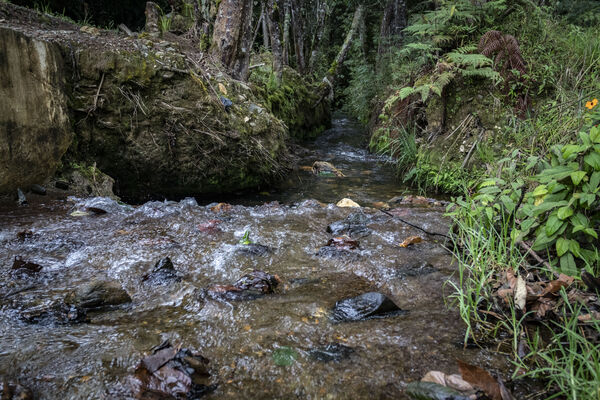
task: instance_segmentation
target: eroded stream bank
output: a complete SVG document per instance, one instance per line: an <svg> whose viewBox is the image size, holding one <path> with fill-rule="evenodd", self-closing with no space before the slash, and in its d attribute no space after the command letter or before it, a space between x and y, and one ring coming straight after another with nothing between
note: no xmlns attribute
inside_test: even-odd
<svg viewBox="0 0 600 400"><path fill-rule="evenodd" d="M457 312L446 307L444 297L451 290L443 284L454 271L451 255L432 237L424 236L424 241L403 249L397 245L407 237L424 233L372 208L340 208L331 203L348 196L366 207L400 194L391 170L361 149L361 130L347 119L337 119L332 128L308 148L304 165L316 160L330 161L345 173L345 178L317 177L303 171L285 189L236 202L246 204L271 201L260 205L202 206L190 198L177 202L151 202L134 208L103 201L95 205L109 212L97 214L85 209L86 203L33 199L28 207L0 209L0 277L0 374L31 388L37 398L124 398L131 393L127 378L146 354L165 341L197 351L209 359L210 383L218 386L207 398L231 399L248 398L402 398L406 383L420 379L428 370L456 371L456 358L502 373L509 369L505 361L487 350L462 348L464 329ZM95 280L119 282L132 300L100 311L87 312L88 323L69 321L70 315L62 319L27 319L32 314L64 301L72 291ZM404 311L385 318L351 322L335 322L329 317L336 301L368 292L384 293ZM441 204L409 200L392 205L391 213L436 233L448 231ZM238 300L210 294L218 291L254 270L264 271L281 279L274 293ZM355 223L344 232L360 243L356 249L323 248L336 234L327 232L328 225L351 217ZM164 256L172 259L177 279L155 280L144 278ZM16 256L42 267L41 271L27 273L12 269ZM252 252L239 242L247 231L251 241L269 248ZM78 208L89 215L72 214Z"/></svg>

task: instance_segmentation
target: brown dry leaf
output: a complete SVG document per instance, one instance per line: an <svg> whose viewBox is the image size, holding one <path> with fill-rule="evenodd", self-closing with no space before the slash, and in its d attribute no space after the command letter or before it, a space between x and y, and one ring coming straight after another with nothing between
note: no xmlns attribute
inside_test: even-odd
<svg viewBox="0 0 600 400"><path fill-rule="evenodd" d="M120 235L125 235L130 234L130 232L125 230L117 230L116 233Z"/></svg>
<svg viewBox="0 0 600 400"><path fill-rule="evenodd" d="M499 289L496 293L498 297L502 298L508 305L510 301L509 300L512 296L514 292L515 291L511 288L502 288L504 289Z"/></svg>
<svg viewBox="0 0 600 400"><path fill-rule="evenodd" d="M421 382L429 382L436 383L443 386L449 387L462 392L470 391L474 390L473 386L469 383L463 379L458 374L448 375L440 371L429 371L421 380Z"/></svg>
<svg viewBox="0 0 600 400"><path fill-rule="evenodd" d="M312 166L300 166L299 168L300 170L305 171L312 172Z"/></svg>
<svg viewBox="0 0 600 400"><path fill-rule="evenodd" d="M514 297L514 301L517 308L524 312L526 311L526 301L527 293L526 284L523 278L519 274L517 280Z"/></svg>
<svg viewBox="0 0 600 400"><path fill-rule="evenodd" d="M517 278L512 270L508 269L510 270L506 270L506 278L509 285L511 289L515 290L517 283Z"/></svg>
<svg viewBox="0 0 600 400"><path fill-rule="evenodd" d="M222 83L218 83L218 87L221 93L225 95L229 94L228 93L227 90L223 84Z"/></svg>
<svg viewBox="0 0 600 400"><path fill-rule="evenodd" d="M91 376L89 375L85 375L87 376L83 376L80 380L81 383L84 383L90 380L91 378Z"/></svg>
<svg viewBox="0 0 600 400"><path fill-rule="evenodd" d="M421 243L423 240L421 237L417 236L411 236L407 238L397 246L404 248L417 243Z"/></svg>
<svg viewBox="0 0 600 400"><path fill-rule="evenodd" d="M497 380L491 376L489 372L480 367L474 366L457 359L460 373L461 373L463 379L472 385L482 390L493 400L503 400L500 387Z"/></svg>
<svg viewBox="0 0 600 400"><path fill-rule="evenodd" d="M551 299L541 297L531 306L531 310L536 312L537 317L541 318L545 317L547 312L552 310L556 307L556 302Z"/></svg>
<svg viewBox="0 0 600 400"><path fill-rule="evenodd" d="M390 209L390 207L388 203L384 202L374 202L373 205L376 208L387 209L385 210Z"/></svg>
<svg viewBox="0 0 600 400"><path fill-rule="evenodd" d="M226 212L230 210L231 210L232 206L230 204L226 203L218 203L218 204L210 208L212 212Z"/></svg>
<svg viewBox="0 0 600 400"><path fill-rule="evenodd" d="M596 311L592 311L588 314L582 314L578 316L578 321L583 322L588 322L596 320L600 320L600 312Z"/></svg>

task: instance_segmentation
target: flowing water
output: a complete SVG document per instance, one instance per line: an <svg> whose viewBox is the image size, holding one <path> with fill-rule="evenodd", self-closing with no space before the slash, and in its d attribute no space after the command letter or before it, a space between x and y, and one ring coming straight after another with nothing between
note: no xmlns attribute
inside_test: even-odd
<svg viewBox="0 0 600 400"><path fill-rule="evenodd" d="M197 350L210 360L211 381L219 386L208 399L331 399L404 398L402 392L408 382L421 378L429 369L456 373L456 358L497 371L506 371L508 366L486 349L462 349L464 327L456 311L447 307L443 297L452 291L444 283L455 270L450 254L435 239L373 208L340 208L331 203L348 196L362 205L385 201L401 192L390 168L362 149L365 139L361 128L346 119L337 119L331 129L309 147L304 164L309 165L315 160L330 161L345 173L345 178L317 177L301 170L279 191L237 201L231 210L216 212L189 199L178 202L151 202L137 207L116 207L101 215L71 216L73 202L37 198L28 207L5 207L0 210L0 376L8 376L33 389L37 397L46 399L101 398L125 388L126 378L145 354L165 340ZM132 297L132 303L107 311L91 313L89 324L32 324L22 320L23 311L64 299L66 293L94 279L118 280ZM327 316L336 301L370 291L382 292L408 312L387 318L334 324ZM283 282L275 293L250 301L224 301L200 295L205 287L232 283L254 268L279 276ZM367 216L370 235L358 238L360 248L340 257L325 257L315 254L332 236L325 227L358 212ZM390 212L429 231L444 233L448 230L441 206L400 205ZM164 285L151 285L141 279L159 259L169 256L183 280ZM315 357L312 351L335 342L353 349L338 360L325 361ZM251 240L274 249L264 256L240 252L238 242L247 230ZM16 255L44 267L36 274L16 274L11 268ZM411 235L422 235L425 241L403 249L396 245ZM202 229L209 220L221 220L216 230ZM277 359L282 350L289 355L285 366ZM19 231L31 230L32 236L18 239ZM278 201L249 207L260 199Z"/></svg>

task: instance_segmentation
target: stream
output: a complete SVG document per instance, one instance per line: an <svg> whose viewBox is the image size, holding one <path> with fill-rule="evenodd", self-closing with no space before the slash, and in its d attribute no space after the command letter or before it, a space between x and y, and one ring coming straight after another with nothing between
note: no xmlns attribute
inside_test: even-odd
<svg viewBox="0 0 600 400"><path fill-rule="evenodd" d="M126 398L128 379L141 359L164 341L196 350L209 360L210 383L217 386L207 399L402 399L405 386L431 370L457 373L457 359L506 375L510 367L505 360L488 349L463 348L464 326L457 311L444 302L453 289L445 283L457 267L437 236L429 236L392 216L396 216L432 232L447 233L448 227L442 203L421 201L390 203L392 217L370 206L407 192L397 182L392 167L366 151L364 129L349 119L337 117L328 131L309 145L300 164L309 166L316 160L330 162L344 173L346 177L318 176L302 169L292 174L280 189L230 201L232 207L199 204L193 199L147 203L133 207L109 202L105 214L72 215L76 201L55 200L38 196L27 207L0 206L0 374L31 388L36 398L51 399ZM63 300L68 293L96 279L118 281L131 297L130 303L88 313L89 322L71 323L26 320L23 316ZM329 315L337 301L368 292L382 292L406 312L357 322L334 322ZM243 300L206 296L206 288L233 283L254 269L276 275L281 281L274 293ZM330 224L358 214L365 225L351 237L359 242L358 249L337 252L321 250L334 235L325 230ZM155 284L143 278L161 258L170 257L179 278ZM11 269L16 256L43 267L40 272L22 273ZM251 241L268 247L267 251L247 252L239 242L247 231ZM364 208L340 208L334 204L346 196ZM398 246L405 238L417 235L424 241L404 248Z"/></svg>

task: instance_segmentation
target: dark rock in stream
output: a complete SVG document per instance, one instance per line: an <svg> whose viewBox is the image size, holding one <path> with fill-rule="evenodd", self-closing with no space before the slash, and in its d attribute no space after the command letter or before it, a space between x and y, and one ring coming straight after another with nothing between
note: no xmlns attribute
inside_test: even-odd
<svg viewBox="0 0 600 400"><path fill-rule="evenodd" d="M371 235L371 230L367 226L369 219L364 213L360 212L349 215L345 220L343 220L334 222L327 227L327 232L336 235L348 235L352 237L363 237Z"/></svg>
<svg viewBox="0 0 600 400"><path fill-rule="evenodd" d="M404 279L410 277L417 277L431 274L438 271L438 269L434 267L429 263L425 261L420 261L422 262L407 263L397 267L394 274L399 278Z"/></svg>
<svg viewBox="0 0 600 400"><path fill-rule="evenodd" d="M348 358L354 352L353 348L337 343L331 343L322 347L315 349L309 351L310 357L317 361L324 362L339 362L344 359Z"/></svg>
<svg viewBox="0 0 600 400"><path fill-rule="evenodd" d="M0 377L0 400L33 400L34 398L31 390L21 385L20 383L13 381Z"/></svg>
<svg viewBox="0 0 600 400"><path fill-rule="evenodd" d="M46 195L47 193L46 188L42 186L37 184L33 184L30 188L31 192L40 195Z"/></svg>
<svg viewBox="0 0 600 400"><path fill-rule="evenodd" d="M143 276L142 281L150 284L157 285L162 285L181 281L182 277L178 275L170 258L168 257L164 257L158 261L155 265L153 269L150 273Z"/></svg>
<svg viewBox="0 0 600 400"><path fill-rule="evenodd" d="M153 354L142 359L135 370L135 374L128 379L134 396L139 399L157 400L176 399L197 399L214 391L217 386L209 384L210 376L208 369L209 360L197 353L188 349L182 349L178 346L174 347L167 342L154 350ZM110 399L119 398L108 395Z"/></svg>
<svg viewBox="0 0 600 400"><path fill-rule="evenodd" d="M64 190L68 190L70 186L69 182L61 180L59 180L55 182L55 186L57 189Z"/></svg>
<svg viewBox="0 0 600 400"><path fill-rule="evenodd" d="M60 325L81 323L85 322L89 322L85 310L79 307L58 302L50 305L40 306L27 309L21 312L20 316L23 321L33 324L48 325Z"/></svg>
<svg viewBox="0 0 600 400"><path fill-rule="evenodd" d="M406 311L402 310L390 299L381 293L375 292L369 292L355 297L342 300L337 302L334 307L331 314L331 319L336 322L350 322L376 318L382 318L389 317L406 313Z"/></svg>
<svg viewBox="0 0 600 400"><path fill-rule="evenodd" d="M235 301L252 300L274 292L277 286L281 283L281 279L276 275L272 275L262 271L256 270L242 277L232 285L219 285L209 288L205 293L214 298Z"/></svg>
<svg viewBox="0 0 600 400"><path fill-rule="evenodd" d="M87 199L83 200L75 204L75 210L85 210L90 211L96 214L116 213L123 212L129 207L121 205L113 199L106 197L94 197Z"/></svg>
<svg viewBox="0 0 600 400"><path fill-rule="evenodd" d="M95 280L81 287L67 295L64 303L85 309L95 309L119 305L131 302L131 298L128 293L124 290L118 282L114 281L107 281Z"/></svg>
<svg viewBox="0 0 600 400"><path fill-rule="evenodd" d="M272 253L274 249L268 246L263 245L255 243L251 243L249 244L241 244L237 245L235 249L236 253L246 254L244 255L262 256Z"/></svg>
<svg viewBox="0 0 600 400"><path fill-rule="evenodd" d="M20 257L15 257L13 262L12 269L19 272L24 272L29 274L33 274L41 271L43 267L38 264L24 260Z"/></svg>

